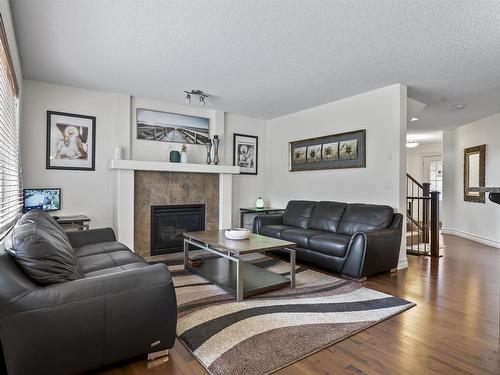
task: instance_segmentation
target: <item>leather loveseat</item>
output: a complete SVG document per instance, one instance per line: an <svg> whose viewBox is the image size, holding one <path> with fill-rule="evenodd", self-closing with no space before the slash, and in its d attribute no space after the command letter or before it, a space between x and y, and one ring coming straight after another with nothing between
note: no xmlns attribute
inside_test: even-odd
<svg viewBox="0 0 500 375"><path fill-rule="evenodd" d="M296 253L297 261L330 271L358 280L362 280L369 276L397 268L402 232L403 217L389 206L362 204L351 204L328 201L297 201L289 202L283 214L277 215L259 215L254 219L253 228L254 233L295 242L297 244ZM280 256L285 252L275 251Z"/></svg>
<svg viewBox="0 0 500 375"><path fill-rule="evenodd" d="M43 211L35 210L24 214L2 243L4 248L0 253L0 337L7 370L10 375L63 374L77 374L126 359L161 351L172 347L175 339L176 321L176 297L170 274L165 264L150 265L117 240L111 228L84 231L64 232L54 219Z"/></svg>

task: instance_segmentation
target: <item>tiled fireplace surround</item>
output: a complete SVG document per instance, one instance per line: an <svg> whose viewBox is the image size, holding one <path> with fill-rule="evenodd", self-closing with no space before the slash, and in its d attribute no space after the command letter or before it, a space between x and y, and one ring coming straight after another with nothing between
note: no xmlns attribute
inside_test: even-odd
<svg viewBox="0 0 500 375"><path fill-rule="evenodd" d="M139 255L146 257L150 255L150 206L155 205L186 204L205 204L205 226L206 230L218 229L219 225L219 175L207 173L194 173L151 171L136 171L134 178L134 249Z"/></svg>
<svg viewBox="0 0 500 375"><path fill-rule="evenodd" d="M127 160L111 160L108 164L108 168L114 172L114 207L113 218L117 239L141 255L149 255L150 227L150 205L189 204L206 204L205 223L205 229L223 229L230 228L232 224L232 177L240 173L239 167L226 165L213 165L186 163L172 163L161 161Z"/></svg>

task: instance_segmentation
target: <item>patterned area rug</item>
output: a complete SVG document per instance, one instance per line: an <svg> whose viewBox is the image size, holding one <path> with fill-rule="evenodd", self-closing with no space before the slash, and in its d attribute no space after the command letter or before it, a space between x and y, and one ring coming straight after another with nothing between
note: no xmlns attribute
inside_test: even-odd
<svg viewBox="0 0 500 375"><path fill-rule="evenodd" d="M172 273L177 296L178 310L177 336L212 375L245 374L249 375L266 374L273 372L414 306L411 302L361 286L357 283L344 280L302 267L296 267L296 289L285 288L253 297L237 304L232 295L201 277L183 270L181 254L173 254L165 261ZM283 275L289 274L289 263L257 254L248 255L247 260L258 266Z"/></svg>

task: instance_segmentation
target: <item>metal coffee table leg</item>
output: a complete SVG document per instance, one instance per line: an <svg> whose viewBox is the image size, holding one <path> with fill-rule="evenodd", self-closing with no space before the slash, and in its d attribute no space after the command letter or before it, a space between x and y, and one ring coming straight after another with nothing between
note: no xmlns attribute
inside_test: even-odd
<svg viewBox="0 0 500 375"><path fill-rule="evenodd" d="M184 270L187 270L188 264L188 258L189 248L189 244L185 239L183 243L184 265Z"/></svg>
<svg viewBox="0 0 500 375"><path fill-rule="evenodd" d="M290 253L290 268L291 266L290 275L290 287L293 288L295 287L295 278L296 258L296 253L295 249L287 248L287 249Z"/></svg>
<svg viewBox="0 0 500 375"><path fill-rule="evenodd" d="M241 260L237 258L236 262L237 268L237 301L239 302L243 301L243 265Z"/></svg>

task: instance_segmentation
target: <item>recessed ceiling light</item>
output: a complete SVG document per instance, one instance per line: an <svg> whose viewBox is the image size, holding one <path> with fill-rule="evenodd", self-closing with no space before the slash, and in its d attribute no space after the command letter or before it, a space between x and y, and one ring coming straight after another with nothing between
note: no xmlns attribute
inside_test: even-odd
<svg viewBox="0 0 500 375"><path fill-rule="evenodd" d="M415 140L411 140L407 142L406 145L407 148L414 148L418 146L420 144L414 141Z"/></svg>
<svg viewBox="0 0 500 375"><path fill-rule="evenodd" d="M420 120L416 117L412 117L410 120L410 122L414 122Z"/></svg>
<svg viewBox="0 0 500 375"><path fill-rule="evenodd" d="M464 104L455 104L457 105L453 105L452 110L460 110L466 107L465 106Z"/></svg>

